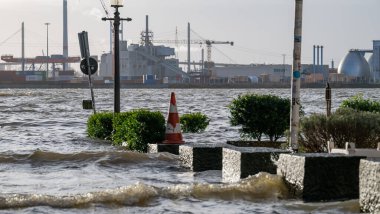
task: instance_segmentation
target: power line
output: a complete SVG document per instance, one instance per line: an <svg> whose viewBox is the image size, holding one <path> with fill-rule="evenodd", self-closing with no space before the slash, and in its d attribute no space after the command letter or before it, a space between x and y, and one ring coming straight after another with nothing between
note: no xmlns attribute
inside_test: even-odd
<svg viewBox="0 0 380 214"><path fill-rule="evenodd" d="M0 43L0 46L4 45L5 43L16 35L22 30L20 29L17 30L17 31L10 36Z"/></svg>

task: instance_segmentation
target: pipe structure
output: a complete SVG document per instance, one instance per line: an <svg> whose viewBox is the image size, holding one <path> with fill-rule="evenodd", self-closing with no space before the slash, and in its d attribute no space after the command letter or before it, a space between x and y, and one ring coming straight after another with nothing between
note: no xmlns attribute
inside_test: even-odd
<svg viewBox="0 0 380 214"><path fill-rule="evenodd" d="M187 55L188 60L187 58L188 63L188 67L187 71L189 74L191 67L191 57L190 53L191 55L190 50L191 47L190 44L191 46L190 41L191 37L190 34L191 32L190 23L188 23L188 55L187 53L188 57Z"/></svg>
<svg viewBox="0 0 380 214"><path fill-rule="evenodd" d="M67 0L63 0L63 57L66 59L68 59L68 22L67 5ZM63 63L63 71L66 71L68 66L67 67L67 63Z"/></svg>
<svg viewBox="0 0 380 214"><path fill-rule="evenodd" d="M303 0L295 0L295 14L294 37L294 41L293 64L293 69L291 85L292 90L291 91L291 100L290 136L290 146L293 152L297 153L299 145L298 144L299 120L300 102L300 95L301 61L302 39L302 20L303 4Z"/></svg>

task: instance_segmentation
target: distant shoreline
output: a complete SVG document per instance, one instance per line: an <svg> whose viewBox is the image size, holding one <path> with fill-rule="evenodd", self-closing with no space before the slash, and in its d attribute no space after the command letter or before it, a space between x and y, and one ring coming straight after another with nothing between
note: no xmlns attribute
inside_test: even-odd
<svg viewBox="0 0 380 214"><path fill-rule="evenodd" d="M210 84L206 85L202 84L154 84L150 85L144 84L121 84L121 88L126 89L161 89L168 88L191 89L218 89L216 88L225 89L238 89L261 88L291 88L290 84L276 83L265 83L261 84L224 84L226 85L218 84ZM69 89L78 88L84 89L89 87L88 83L75 83L53 82L30 82L26 83L0 83L0 89L58 89L65 88ZM380 84L342 83L330 83L331 88L380 88ZM309 83L305 84L301 84L301 88L325 88L327 84L323 83ZM94 84L94 89L113 89L113 84Z"/></svg>

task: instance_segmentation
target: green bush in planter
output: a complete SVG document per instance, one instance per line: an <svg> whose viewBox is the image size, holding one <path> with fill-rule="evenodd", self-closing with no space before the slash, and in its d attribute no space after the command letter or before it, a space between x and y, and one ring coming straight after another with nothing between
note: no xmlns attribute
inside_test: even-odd
<svg viewBox="0 0 380 214"><path fill-rule="evenodd" d="M340 107L343 108L349 108L354 109L358 111L379 112L380 114L380 102L368 99L364 99L362 94L359 94L343 101Z"/></svg>
<svg viewBox="0 0 380 214"><path fill-rule="evenodd" d="M267 135L273 143L283 136L285 131L289 128L290 120L290 100L271 95L245 94L247 95L240 95L235 99L232 102L229 106L231 115L230 120L231 124L236 126L241 124L242 128L240 131L242 137L248 137L261 141L262 135Z"/></svg>
<svg viewBox="0 0 380 214"><path fill-rule="evenodd" d="M308 117L302 118L300 122L300 133L299 137L300 149L304 152L310 153L325 152L327 151L327 141L330 140L330 135L327 128L327 117L323 114L313 114Z"/></svg>
<svg viewBox="0 0 380 214"><path fill-rule="evenodd" d="M125 133L127 132L127 127L123 125L126 120L133 114L133 111L129 111L131 112L123 112L116 114L113 120L113 129L114 131L112 135L112 140L114 145L120 145L127 140L126 137Z"/></svg>
<svg viewBox="0 0 380 214"><path fill-rule="evenodd" d="M113 113L109 112L105 112L101 113L93 114L88 118L87 125L87 132L89 137L102 139L109 140L111 139L113 128L112 123L113 125L112 119L113 121Z"/></svg>
<svg viewBox="0 0 380 214"><path fill-rule="evenodd" d="M160 112L149 112L151 111L140 109L142 110L134 110L127 116L125 121L123 122L119 131L122 131L124 133L118 133L115 131L116 136L121 137L117 139L113 138L115 143L120 144L119 142L127 142L127 149L143 152L147 152L147 147L149 143L153 143L160 142L164 140L165 132L165 119Z"/></svg>
<svg viewBox="0 0 380 214"><path fill-rule="evenodd" d="M344 148L346 142L351 142L355 143L357 148L376 148L378 143L380 139L380 114L371 112L357 111L353 109L347 108L340 108L329 118L328 123L328 131L330 135L336 146L340 148Z"/></svg>
<svg viewBox="0 0 380 214"><path fill-rule="evenodd" d="M344 148L346 142L351 142L355 143L357 148L376 148L377 144L380 140L380 114L371 112L363 112L348 108L340 108L328 118L322 114L314 114L301 120L300 137L300 147L306 152L327 152L327 141L332 140L337 148Z"/></svg>
<svg viewBox="0 0 380 214"><path fill-rule="evenodd" d="M183 132L188 133L197 133L201 132L205 130L209 124L210 120L207 116L199 112L195 113L183 114L180 118L181 127Z"/></svg>

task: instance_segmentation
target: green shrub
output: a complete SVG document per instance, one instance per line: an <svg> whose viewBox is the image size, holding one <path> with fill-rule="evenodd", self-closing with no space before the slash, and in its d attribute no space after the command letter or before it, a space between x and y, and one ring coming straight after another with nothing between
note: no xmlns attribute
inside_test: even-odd
<svg viewBox="0 0 380 214"><path fill-rule="evenodd" d="M354 109L358 111L379 112L380 114L380 102L368 99L364 99L362 94L359 94L343 101L340 107L343 108L350 108Z"/></svg>
<svg viewBox="0 0 380 214"><path fill-rule="evenodd" d="M311 116L302 118L300 125L300 133L299 137L300 149L301 150L308 153L313 152L327 152L327 141L331 139L327 129L327 117L323 114L312 114Z"/></svg>
<svg viewBox="0 0 380 214"><path fill-rule="evenodd" d="M304 150L306 152L323 152L327 151L327 141L332 140L337 148L344 148L346 142L351 142L355 143L357 148L375 148L380 139L380 114L371 112L362 112L347 108L340 108L328 118L324 115L320 114L314 114L301 120L300 139L300 145Z"/></svg>
<svg viewBox="0 0 380 214"><path fill-rule="evenodd" d="M284 135L285 130L289 128L290 120L290 100L271 95L245 94L247 95L239 95L238 98L234 99L229 106L230 112L231 114L230 121L232 125L241 125L242 127L240 131L241 136L244 138L246 137L256 139L260 142L263 135L268 136L273 143Z"/></svg>
<svg viewBox="0 0 380 214"><path fill-rule="evenodd" d="M195 113L184 114L180 117L180 121L182 129L183 132L188 133L197 133L201 132L205 130L209 124L210 120L207 116L199 112Z"/></svg>
<svg viewBox="0 0 380 214"><path fill-rule="evenodd" d="M345 108L337 110L329 119L328 126L328 130L331 137L337 147L343 148L346 142L351 142L355 143L357 148L376 148L378 143L380 139L380 114L378 113L359 111L359 112L349 108L343 109Z"/></svg>
<svg viewBox="0 0 380 214"><path fill-rule="evenodd" d="M89 137L102 139L109 140L111 139L112 132L113 130L112 123L113 117L113 113L109 112L104 112L102 113L92 114L89 118L87 122L87 132Z"/></svg>
<svg viewBox="0 0 380 214"><path fill-rule="evenodd" d="M143 152L147 152L147 147L149 143L154 143L159 142L164 140L165 132L165 119L160 112L151 112L147 110L135 110L126 115L126 119L118 130L123 133L118 133L115 129L114 143L119 145L123 142L127 143L127 149Z"/></svg>
<svg viewBox="0 0 380 214"><path fill-rule="evenodd" d="M133 111L129 112L123 112L116 114L113 120L113 129L114 131L112 135L112 140L114 145L120 145L127 140L125 134L126 132L127 134L127 129L128 127L123 125L126 120L133 114Z"/></svg>

